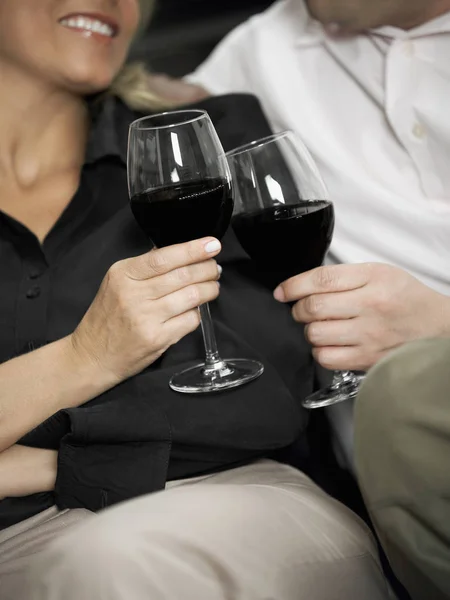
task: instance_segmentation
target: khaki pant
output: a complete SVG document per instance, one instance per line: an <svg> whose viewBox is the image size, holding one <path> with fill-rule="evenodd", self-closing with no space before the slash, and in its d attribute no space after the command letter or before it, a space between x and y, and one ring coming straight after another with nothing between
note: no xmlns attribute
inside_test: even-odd
<svg viewBox="0 0 450 600"><path fill-rule="evenodd" d="M415 600L441 600L450 598L450 340L427 340L407 346L396 352L371 371L356 402L356 430L355 445L357 469L361 487L374 522L394 570Z"/></svg>
<svg viewBox="0 0 450 600"><path fill-rule="evenodd" d="M270 461L260 461L255 464L199 479L177 482L164 491L137 499L105 511L98 516L80 512L84 521L62 535L58 522L66 520L71 513L53 517L48 523L50 535L58 539L48 544L48 536L41 531L47 545L30 561L28 538L33 537L33 531L19 533L15 542L10 538L5 562L0 541L0 600L384 600L388 595L372 538L365 525L351 512L325 494L303 474L289 467Z"/></svg>

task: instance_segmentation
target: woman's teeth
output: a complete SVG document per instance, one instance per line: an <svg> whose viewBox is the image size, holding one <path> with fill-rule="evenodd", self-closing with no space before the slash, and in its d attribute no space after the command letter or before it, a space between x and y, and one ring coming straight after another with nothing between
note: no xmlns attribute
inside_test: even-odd
<svg viewBox="0 0 450 600"><path fill-rule="evenodd" d="M73 17L60 20L61 25L70 29L74 29L88 32L95 33L109 37L114 37L115 32L111 26L96 19L92 19L85 17Z"/></svg>

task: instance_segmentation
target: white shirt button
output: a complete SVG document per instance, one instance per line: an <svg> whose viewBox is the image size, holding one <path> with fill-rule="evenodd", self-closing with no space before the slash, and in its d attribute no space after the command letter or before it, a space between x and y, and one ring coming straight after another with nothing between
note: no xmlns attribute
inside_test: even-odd
<svg viewBox="0 0 450 600"><path fill-rule="evenodd" d="M419 140L423 140L426 136L427 134L425 126L418 122L413 126L412 132L415 138Z"/></svg>

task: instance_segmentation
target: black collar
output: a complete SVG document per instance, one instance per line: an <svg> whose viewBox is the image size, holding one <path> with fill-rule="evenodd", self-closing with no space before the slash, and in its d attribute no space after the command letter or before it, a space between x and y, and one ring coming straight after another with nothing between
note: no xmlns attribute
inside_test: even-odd
<svg viewBox="0 0 450 600"><path fill-rule="evenodd" d="M111 156L117 157L122 162L126 165L127 159L128 129L131 122L140 116L136 114L120 100L113 96L103 96L105 97L88 100L88 104L91 117L91 127L86 151L85 164L89 165Z"/></svg>

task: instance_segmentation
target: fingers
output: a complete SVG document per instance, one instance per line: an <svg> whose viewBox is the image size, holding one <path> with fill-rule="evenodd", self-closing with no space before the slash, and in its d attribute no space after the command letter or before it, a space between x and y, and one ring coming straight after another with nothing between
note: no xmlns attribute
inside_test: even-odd
<svg viewBox="0 0 450 600"><path fill-rule="evenodd" d="M160 315L161 322L166 322L169 320L217 298L219 294L219 284L214 281L210 281L185 287L156 301L155 302L155 308Z"/></svg>
<svg viewBox="0 0 450 600"><path fill-rule="evenodd" d="M204 262L179 268L159 277L148 280L145 285L148 285L148 294L147 299L152 300L156 300L172 293L184 287L210 281L218 280L222 269L217 265L216 261L212 259Z"/></svg>
<svg viewBox="0 0 450 600"><path fill-rule="evenodd" d="M169 320L164 325L164 334L167 341L167 346L175 344L187 335L197 329L200 324L200 312L195 308Z"/></svg>
<svg viewBox="0 0 450 600"><path fill-rule="evenodd" d="M321 267L301 274L282 283L274 292L274 296L278 301L285 302L294 301L317 294L341 292L358 289L363 287L369 283L372 266L371 264L366 263L355 265L337 265Z"/></svg>
<svg viewBox="0 0 450 600"><path fill-rule="evenodd" d="M310 323L316 321L323 321L333 319L351 319L358 316L360 311L360 307L364 299L364 293L362 289L361 290L345 292L325 294L316 294L308 296L296 303L292 310L292 314L295 320L302 323Z"/></svg>
<svg viewBox="0 0 450 600"><path fill-rule="evenodd" d="M362 351L362 347L356 346L352 347L348 346L346 347L328 347L314 348L312 352L315 359L320 365L329 370L347 370L366 371L374 364L380 360L387 352L379 352L375 354L371 354Z"/></svg>
<svg viewBox="0 0 450 600"><path fill-rule="evenodd" d="M221 251L221 244L217 239L209 237L194 241L153 250L143 255L125 260L117 263L131 279L140 280L145 280L166 274L174 270L190 265L202 262L215 256Z"/></svg>
<svg viewBox="0 0 450 600"><path fill-rule="evenodd" d="M310 324L305 327L305 337L313 346L318 347L347 346L356 346L361 342L359 333L352 318L351 320L315 322Z"/></svg>

